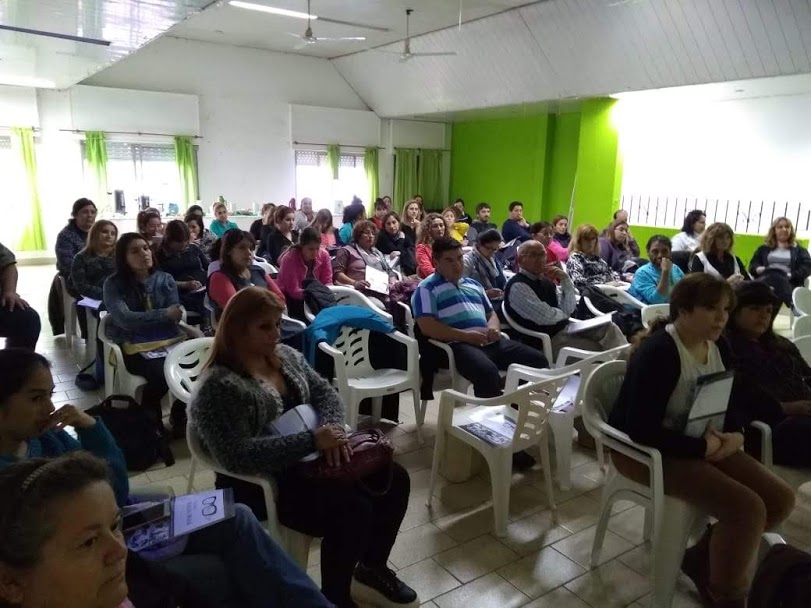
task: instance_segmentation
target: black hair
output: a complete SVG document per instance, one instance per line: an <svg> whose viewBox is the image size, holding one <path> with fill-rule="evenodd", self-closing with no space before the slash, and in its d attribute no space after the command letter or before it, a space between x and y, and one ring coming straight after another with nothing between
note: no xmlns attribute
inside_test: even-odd
<svg viewBox="0 0 811 608"><path fill-rule="evenodd" d="M667 245L668 249L672 249L672 245L671 241L667 236L660 234L655 234L649 238L646 244L645 249L647 251L651 248L654 243L661 243Z"/></svg>
<svg viewBox="0 0 811 608"><path fill-rule="evenodd" d="M477 215L481 210L486 209L491 209L491 207L488 203L484 202L481 202L477 204L475 210Z"/></svg>
<svg viewBox="0 0 811 608"><path fill-rule="evenodd" d="M686 214L682 228L682 232L684 232L691 235L695 233L694 230L694 224L702 217L706 216L705 212L699 209L695 209Z"/></svg>
<svg viewBox="0 0 811 608"><path fill-rule="evenodd" d="M736 335L740 330L737 321L737 313L742 309L747 307L772 306L772 314L768 329L757 340L762 344L770 347L774 347L789 351L793 349L791 341L775 333L773 325L782 303L769 285L760 281L743 281L735 288L736 301L735 306L730 313L726 328L728 335Z"/></svg>
<svg viewBox="0 0 811 608"><path fill-rule="evenodd" d="M200 231L199 234L201 238L204 234L205 228L203 221L201 217L193 214L188 214L184 217L184 221L187 225L190 222L195 222L198 226Z"/></svg>
<svg viewBox="0 0 811 608"><path fill-rule="evenodd" d="M104 461L82 450L77 450L55 459L39 458L27 459L11 465L0 471L0 495L5 497L0 503L0 563L18 569L29 569L35 567L41 558L42 548L54 532L55 522L59 520L58 514L51 511L57 501L72 496L96 482L109 482L109 470ZM8 605L1 599L0 605Z"/></svg>
<svg viewBox="0 0 811 608"><path fill-rule="evenodd" d="M225 232L221 238L221 247L219 260L222 268L232 273L235 272L229 255L236 246L244 240L248 240L253 249L256 245L256 240L250 232L237 229L232 229Z"/></svg>
<svg viewBox="0 0 811 608"><path fill-rule="evenodd" d="M502 236L497 229L489 229L482 232L477 235L477 245L485 245L491 243L496 242L500 243L502 240Z"/></svg>
<svg viewBox="0 0 811 608"><path fill-rule="evenodd" d="M160 214L156 211L152 210L145 210L138 213L136 218L137 226L139 231L144 231L148 223L152 219L156 219L160 220L161 218Z"/></svg>
<svg viewBox="0 0 811 608"><path fill-rule="evenodd" d="M386 213L382 219L383 229L385 230L386 223L387 223L390 217L395 217L395 218L398 222L398 224L402 222L399 216L395 211L391 210Z"/></svg>
<svg viewBox="0 0 811 608"><path fill-rule="evenodd" d="M533 235L538 233L545 229L553 229L552 223L544 221L534 222L530 227L530 234Z"/></svg>
<svg viewBox="0 0 811 608"><path fill-rule="evenodd" d="M203 208L199 205L194 204L196 205L192 205L187 209L186 214L192 214L198 212L202 215L204 216L205 214Z"/></svg>
<svg viewBox="0 0 811 608"><path fill-rule="evenodd" d="M23 348L12 347L0 351L0 408L4 405L8 399L21 390L35 368L39 366L50 369L50 362L42 355Z"/></svg>
<svg viewBox="0 0 811 608"><path fill-rule="evenodd" d="M300 248L307 245L316 244L321 245L321 234L318 229L311 226L307 226L301 230L297 244L293 246Z"/></svg>
<svg viewBox="0 0 811 608"><path fill-rule="evenodd" d="M122 235L116 243L115 253L116 271L113 276L129 282L134 279L134 274L127 261L127 255L128 249L131 243L137 240L143 241L150 247L150 243L142 234L129 232ZM150 273L157 269L153 258L153 263L150 269Z"/></svg>
<svg viewBox="0 0 811 608"><path fill-rule="evenodd" d="M376 200L375 198L374 209L376 210L383 209L387 209L387 206L385 202L382 198L377 198Z"/></svg>
<svg viewBox="0 0 811 608"><path fill-rule="evenodd" d="M461 243L452 238L447 236L443 236L434 240L432 246L432 256L435 261L440 259L443 253L450 251L454 251L462 248Z"/></svg>
<svg viewBox="0 0 811 608"><path fill-rule="evenodd" d="M355 221L364 213L365 209L362 204L356 204L354 203L344 208L343 213L343 223L350 223Z"/></svg>
<svg viewBox="0 0 811 608"><path fill-rule="evenodd" d="M218 237L212 244L209 250L209 256L210 262L219 261L221 256L222 242L223 237Z"/></svg>
<svg viewBox="0 0 811 608"><path fill-rule="evenodd" d="M95 203L91 200L83 197L78 199L73 203L72 208L71 215L74 219L82 209L88 206L93 206L95 209L96 207Z"/></svg>
<svg viewBox="0 0 811 608"><path fill-rule="evenodd" d="M162 248L168 243L180 243L190 241L190 232L185 222L180 220L172 220L166 225L161 243Z"/></svg>
<svg viewBox="0 0 811 608"><path fill-rule="evenodd" d="M455 205L457 202L462 204L463 209L465 204L465 203L463 199L461 198L457 198L454 202L453 204Z"/></svg>
<svg viewBox="0 0 811 608"><path fill-rule="evenodd" d="M515 207L520 206L523 208L523 203L519 201L514 201L509 204L508 209L511 213L513 211Z"/></svg>

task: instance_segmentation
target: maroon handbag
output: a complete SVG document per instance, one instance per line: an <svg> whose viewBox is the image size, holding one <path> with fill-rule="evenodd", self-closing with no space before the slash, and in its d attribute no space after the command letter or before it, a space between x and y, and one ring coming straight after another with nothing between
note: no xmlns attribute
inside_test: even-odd
<svg viewBox="0 0 811 608"><path fill-rule="evenodd" d="M310 479L319 479L345 483L349 484L358 483L365 486L364 480L370 476L386 468L390 469L393 461L393 445L387 436L378 429L371 429L354 432L346 436L352 451L352 455L348 463L343 463L338 467L331 467L323 457L311 461L298 464L298 471L301 476ZM389 489L385 488L383 493Z"/></svg>

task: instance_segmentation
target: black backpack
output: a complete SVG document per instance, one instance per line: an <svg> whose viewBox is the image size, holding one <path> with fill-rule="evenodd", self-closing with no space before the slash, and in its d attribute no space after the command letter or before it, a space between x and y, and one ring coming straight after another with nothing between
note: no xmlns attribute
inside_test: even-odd
<svg viewBox="0 0 811 608"><path fill-rule="evenodd" d="M641 322L641 313L637 310L630 310L617 301L595 287L587 286L581 292L581 298L572 316L576 319L587 320L595 316L586 305L587 296L596 309L604 313L613 313L612 321L618 326L626 337L630 340L633 336L644 328Z"/></svg>
<svg viewBox="0 0 811 608"><path fill-rule="evenodd" d="M315 316L322 310L326 308L332 307L337 305L337 301L334 294L322 283L315 279L311 279L306 284L303 294L304 302Z"/></svg>
<svg viewBox="0 0 811 608"><path fill-rule="evenodd" d="M124 455L128 470L133 471L144 471L161 459L167 467L174 464L175 460L167 439L159 425L133 398L126 395L112 395L86 412L90 415L100 418L113 436Z"/></svg>
<svg viewBox="0 0 811 608"><path fill-rule="evenodd" d="M808 608L811 604L811 554L786 544L779 544L771 547L757 569L750 591L748 601L749 608Z"/></svg>

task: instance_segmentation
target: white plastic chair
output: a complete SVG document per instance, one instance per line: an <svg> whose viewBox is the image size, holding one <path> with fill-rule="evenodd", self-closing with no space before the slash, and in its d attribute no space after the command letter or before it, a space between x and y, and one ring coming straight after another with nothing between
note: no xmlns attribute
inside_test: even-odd
<svg viewBox="0 0 811 608"><path fill-rule="evenodd" d="M68 292L64 278L60 275L57 275L62 294L65 336L66 342L68 348L72 347L73 337L78 334L79 329L78 318L78 314L76 304L76 299Z"/></svg>
<svg viewBox="0 0 811 608"><path fill-rule="evenodd" d="M460 440L480 453L488 463L492 487L495 531L498 536L506 536L512 474L512 454L534 446L538 447L543 468L549 507L555 509L548 444L548 417L555 399L564 385L568 376L540 381L535 381L510 365L507 376L507 383L503 395L491 398L476 398L452 389L442 391L435 447L426 506L430 507L435 484L448 435ZM515 430L510 442L502 446L494 446L461 428L465 424L478 421L493 414L500 414L515 421ZM519 380L531 380L519 388ZM511 403L518 406L517 412L511 408Z"/></svg>
<svg viewBox="0 0 811 608"><path fill-rule="evenodd" d="M652 608L670 608L685 549L694 525L704 517L702 513L684 501L664 494L661 452L656 449L633 442L627 434L609 425L606 421L614 405L624 378L626 367L625 361L614 361L603 364L593 371L586 383L583 404L583 417L587 428L592 435L600 438L606 446L646 466L649 471L650 485L644 485L625 477L611 463L602 492L600 519L597 525L591 557L591 566L596 567L599 562L602 545L614 502L621 499L634 501L646 508L645 539L652 539L650 582L652 590L651 603Z"/></svg>
<svg viewBox="0 0 811 608"><path fill-rule="evenodd" d="M217 463L206 451L202 445L190 418L187 424L187 442L193 461L218 473L260 486L262 490L268 517L266 521L266 528L275 541L285 548L288 553L299 566L306 570L308 561L309 549L312 538L300 532L282 526L278 519L276 508L276 488L271 478L239 474L229 471ZM189 491L191 492L194 470L189 473Z"/></svg>
<svg viewBox="0 0 811 608"><path fill-rule="evenodd" d="M554 439L557 469L558 486L564 491L571 489L571 458L573 443L574 420L581 412L581 406L587 380L598 365L622 357L630 348L630 343L612 349L600 352L587 351L568 347L560 350L555 369L540 369L540 370L514 364L515 368L520 370L528 377L537 380L547 379L570 375L572 372L580 374L580 385L573 407L567 411L554 410L550 412L549 420ZM599 438L595 438L597 456L600 467L605 471L605 465L602 444Z"/></svg>
<svg viewBox="0 0 811 608"><path fill-rule="evenodd" d="M795 319L792 332L792 336L794 340L806 336L811 336L811 315L803 315Z"/></svg>
<svg viewBox="0 0 811 608"><path fill-rule="evenodd" d="M645 304L639 300L627 293L627 290L622 288L609 285L597 285L596 288L609 297L624 305L629 305L640 310L644 308Z"/></svg>
<svg viewBox="0 0 811 608"><path fill-rule="evenodd" d="M796 312L801 315L811 315L811 290L806 287L796 287L792 293L792 301Z"/></svg>
<svg viewBox="0 0 811 608"><path fill-rule="evenodd" d="M254 257L253 264L261 268L268 274L272 276L278 274L278 269L274 266L265 260L257 257Z"/></svg>
<svg viewBox="0 0 811 608"><path fill-rule="evenodd" d="M653 321L662 318L668 318L670 314L670 304L653 304L651 305L644 305L641 311L641 317L642 323L645 328L649 328Z"/></svg>
<svg viewBox="0 0 811 608"><path fill-rule="evenodd" d="M319 343L319 348L333 358L335 371L334 383L346 407L345 422L353 429L357 429L359 404L365 398L372 398L373 418L375 422L380 420L382 408L382 396L390 394L394 394L407 390L412 390L419 441L422 441L421 430L423 419L419 408L420 384L418 346L416 340L397 331L389 332L386 336L406 346L406 370L386 368L376 369L372 368L369 347L370 330L343 326L334 344Z"/></svg>
<svg viewBox="0 0 811 608"><path fill-rule="evenodd" d="M811 477L811 470L805 468L774 465L773 458L772 431L770 426L761 421L755 421L750 425L760 431L760 441L761 463L771 470L785 481L796 491L803 483L808 482Z"/></svg>
<svg viewBox="0 0 811 608"><path fill-rule="evenodd" d="M798 349L803 358L807 364L811 365L811 335L805 335L807 336L802 336L793 340L794 344Z"/></svg>
<svg viewBox="0 0 811 608"><path fill-rule="evenodd" d="M368 296L352 287L343 286L329 285L328 289L332 292L335 297L337 305L354 305L363 307L375 311L390 322L394 322L392 315L373 302ZM308 322L312 322L315 316L305 302L304 309L305 318Z"/></svg>
<svg viewBox="0 0 811 608"><path fill-rule="evenodd" d="M548 334L541 332L530 330L520 325L516 320L512 319L507 310L507 307L502 303L501 310L509 326L518 333L540 340L543 346L543 353L549 363L552 364L553 360L553 356L551 338Z"/></svg>

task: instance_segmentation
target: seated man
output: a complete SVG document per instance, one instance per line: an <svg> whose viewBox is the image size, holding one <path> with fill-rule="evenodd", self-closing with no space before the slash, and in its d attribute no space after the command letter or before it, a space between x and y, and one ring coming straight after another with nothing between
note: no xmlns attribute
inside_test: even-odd
<svg viewBox="0 0 811 608"><path fill-rule="evenodd" d="M610 321L605 325L577 333L569 333L565 330L569 318L577 306L576 291L570 277L558 265L548 265L546 250L542 243L532 240L521 244L518 249L519 272L508 281L505 291L504 304L509 318L528 330L546 333L551 337L553 354L556 357L561 348L568 346L593 351L602 351L628 343L619 327ZM536 348L542 348L540 340L520 334L515 337ZM559 281L561 291L557 291L553 281Z"/></svg>
<svg viewBox="0 0 811 608"><path fill-rule="evenodd" d="M15 255L0 243L0 337L6 337L6 347L16 347L34 350L39 337L41 326L40 318L36 311L16 293L18 274Z"/></svg>
<svg viewBox="0 0 811 608"><path fill-rule="evenodd" d="M476 219L471 222L466 236L469 243L477 243L477 235L487 230L497 229L497 224L490 222L491 212L491 208L489 204L485 202L481 202L476 207Z"/></svg>
<svg viewBox="0 0 811 608"><path fill-rule="evenodd" d="M463 254L461 245L450 237L438 237L432 244L432 254L435 271L421 282L412 296L412 307L418 328L424 337L448 343L452 348L458 373L472 383L476 397L493 397L501 394L502 388L499 372L514 362L537 368L548 367L548 362L541 352L515 341L501 337L499 320L480 284L463 276Z"/></svg>

